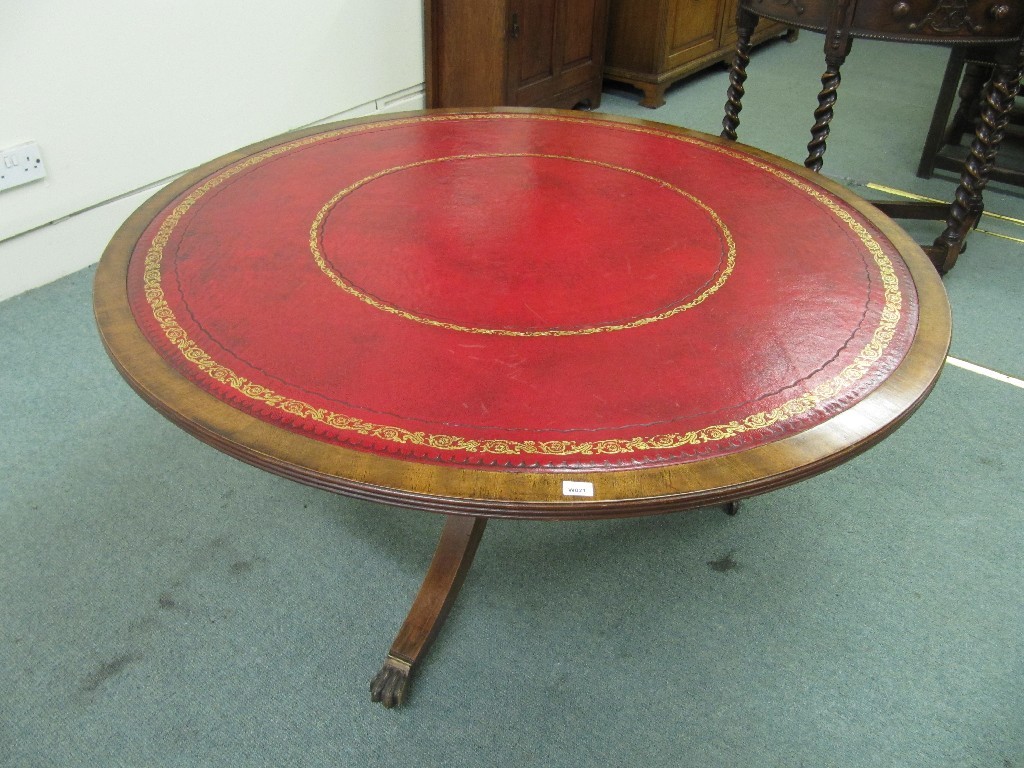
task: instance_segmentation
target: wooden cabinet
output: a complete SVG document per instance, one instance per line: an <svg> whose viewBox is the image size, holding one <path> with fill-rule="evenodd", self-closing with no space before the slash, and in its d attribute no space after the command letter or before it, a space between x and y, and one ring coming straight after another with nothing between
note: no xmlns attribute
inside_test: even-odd
<svg viewBox="0 0 1024 768"><path fill-rule="evenodd" d="M644 91L641 106L655 108L665 104L664 93L668 86L680 79L719 62L731 62L736 40L736 0L611 0L604 74L606 78L630 84ZM782 24L765 21L756 29L755 43L785 34L796 34Z"/></svg>
<svg viewBox="0 0 1024 768"><path fill-rule="evenodd" d="M427 107L533 106L570 108L583 104L595 109L600 103L607 24L608 0L425 0L426 96Z"/></svg>

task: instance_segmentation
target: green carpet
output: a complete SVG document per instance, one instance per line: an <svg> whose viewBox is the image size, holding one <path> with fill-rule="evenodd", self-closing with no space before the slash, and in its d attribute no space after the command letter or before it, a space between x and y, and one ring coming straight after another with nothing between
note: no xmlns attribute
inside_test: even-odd
<svg viewBox="0 0 1024 768"><path fill-rule="evenodd" d="M813 480L748 501L734 519L717 509L639 520L569 523L491 522L464 591L401 711L369 703L368 686L420 583L441 526L441 518L337 497L279 479L230 459L186 436L140 401L118 377L101 349L90 314L92 268L0 304L0 763L20 768L95 766L687 766L734 768L860 766L1024 767L1024 473L1024 390L950 366L929 401L898 433L865 455ZM945 58L944 51L857 41L844 77L826 170L857 189L870 182L939 197L951 195L949 176L923 181L913 176ZM1022 302L1024 245L978 233L946 282L954 308L956 357L1024 377ZM752 62L740 139L801 161L821 65L821 37L803 33L798 41L759 48ZM727 77L719 69L671 88L665 108L646 111L626 89L606 92L603 110L718 132ZM992 185L988 209L1022 218L1020 191Z"/></svg>

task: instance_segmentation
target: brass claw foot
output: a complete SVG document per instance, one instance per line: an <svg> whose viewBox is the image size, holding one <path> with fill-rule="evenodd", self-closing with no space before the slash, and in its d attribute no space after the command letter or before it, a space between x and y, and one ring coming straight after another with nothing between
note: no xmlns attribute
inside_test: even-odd
<svg viewBox="0 0 1024 768"><path fill-rule="evenodd" d="M385 661L380 671L375 675L370 684L371 701L382 704L386 708L391 708L403 705L410 674L410 667L399 660L389 656Z"/></svg>

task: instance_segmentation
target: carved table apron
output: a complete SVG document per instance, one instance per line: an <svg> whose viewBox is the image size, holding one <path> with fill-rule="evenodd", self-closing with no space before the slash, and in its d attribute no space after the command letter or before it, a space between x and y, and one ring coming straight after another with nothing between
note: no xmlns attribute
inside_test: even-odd
<svg viewBox="0 0 1024 768"><path fill-rule="evenodd" d="M281 136L210 162L160 191L123 225L103 255L95 281L95 312L104 344L117 368L143 398L180 427L229 455L302 483L357 497L444 513L448 520L423 586L371 689L387 707L402 702L407 680L446 617L489 517L568 519L624 517L726 504L810 477L855 456L893 431L917 408L935 383L949 345L949 308L939 278L920 249L891 221L847 190L781 159L713 137L648 122L544 110L422 112L336 124Z"/></svg>

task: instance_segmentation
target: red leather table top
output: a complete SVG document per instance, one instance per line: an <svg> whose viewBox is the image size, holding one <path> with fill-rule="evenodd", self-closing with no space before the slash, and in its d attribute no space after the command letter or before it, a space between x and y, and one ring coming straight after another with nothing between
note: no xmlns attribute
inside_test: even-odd
<svg viewBox="0 0 1024 768"><path fill-rule="evenodd" d="M898 249L866 217L813 182L753 153L698 135L565 113L441 113L330 128L240 157L184 190L144 228L127 265L128 301L140 330L167 363L198 387L261 421L329 443L415 462L541 472L677 465L770 443L821 424L869 395L900 365L918 330L918 294Z"/></svg>

